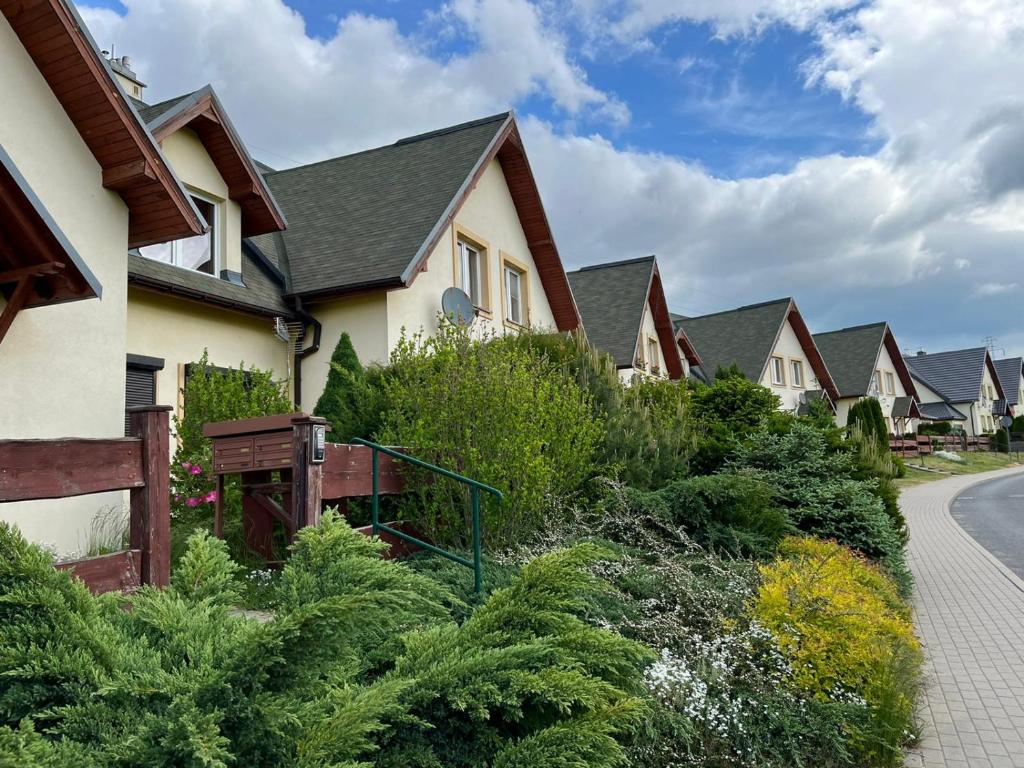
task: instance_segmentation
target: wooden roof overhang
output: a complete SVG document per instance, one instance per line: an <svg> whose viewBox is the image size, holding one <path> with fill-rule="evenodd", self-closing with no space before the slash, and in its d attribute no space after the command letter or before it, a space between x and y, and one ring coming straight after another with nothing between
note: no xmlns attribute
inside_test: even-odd
<svg viewBox="0 0 1024 768"><path fill-rule="evenodd" d="M210 86L205 86L150 122L148 126L156 141L161 142L181 128L187 127L196 133L228 187L228 196L242 208L242 236L247 237L285 230L286 220L214 92Z"/></svg>
<svg viewBox="0 0 1024 768"><path fill-rule="evenodd" d="M102 286L45 208L4 149L0 146L0 292L6 300L0 319L0 342L12 324L15 316L21 309L62 302L101 296Z"/></svg>
<svg viewBox="0 0 1024 768"><path fill-rule="evenodd" d="M813 337L796 306L795 302L791 298L789 308L786 317L794 331L822 389L826 392L833 409L840 398L840 393L814 341ZM782 327L779 332L781 335Z"/></svg>
<svg viewBox="0 0 1024 768"><path fill-rule="evenodd" d="M656 261L653 266L650 283L647 295L647 301L652 311L655 326L670 379L675 380L681 379L684 375L684 371L676 340L677 336L668 308L658 267Z"/></svg>
<svg viewBox="0 0 1024 768"><path fill-rule="evenodd" d="M154 139L143 125L104 61L74 8L64 0L0 0L0 9L102 169L102 185L120 194L129 209L129 248L204 233L206 225L187 193L166 163Z"/></svg>
<svg viewBox="0 0 1024 768"><path fill-rule="evenodd" d="M683 355L691 367L702 365L702 360L683 329L681 327L676 329L676 341Z"/></svg>
<svg viewBox="0 0 1024 768"><path fill-rule="evenodd" d="M883 344L894 366L907 395L913 397L916 401L919 397L912 377L904 359L903 354L899 347L888 323L886 323L883 339Z"/></svg>

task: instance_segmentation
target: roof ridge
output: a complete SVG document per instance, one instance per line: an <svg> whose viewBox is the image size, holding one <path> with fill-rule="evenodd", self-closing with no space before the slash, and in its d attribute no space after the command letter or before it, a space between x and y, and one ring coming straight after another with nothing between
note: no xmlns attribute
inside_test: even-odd
<svg viewBox="0 0 1024 768"><path fill-rule="evenodd" d="M499 117L502 121L512 115L512 111L510 111L439 129L429 132L401 138L389 144L369 148L308 163L274 171L265 175L270 176L286 174L299 170L307 169L363 155L409 145L424 140L441 136L498 121Z"/></svg>
<svg viewBox="0 0 1024 768"><path fill-rule="evenodd" d="M707 314L686 318L689 320L698 320L741 311L769 306L786 302L793 302L793 297L784 297L782 298L751 304Z"/></svg>
<svg viewBox="0 0 1024 768"><path fill-rule="evenodd" d="M815 337L867 329L888 325L887 321L879 321L872 323L868 323L855 326L851 326L830 331L825 331L813 334Z"/></svg>
<svg viewBox="0 0 1024 768"><path fill-rule="evenodd" d="M656 256L652 254L645 256L591 265L578 268L575 272L577 273L613 267L622 266L649 261L656 261Z"/></svg>
<svg viewBox="0 0 1024 768"><path fill-rule="evenodd" d="M911 358L932 357L941 355L956 354L967 352L988 352L988 348L983 346L978 346L952 350L946 350L938 352L928 353L915 353L911 355L904 355L905 358Z"/></svg>

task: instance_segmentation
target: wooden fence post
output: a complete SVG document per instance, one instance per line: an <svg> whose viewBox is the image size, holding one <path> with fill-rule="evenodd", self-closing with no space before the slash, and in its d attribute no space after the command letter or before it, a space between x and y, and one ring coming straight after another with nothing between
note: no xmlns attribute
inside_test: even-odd
<svg viewBox="0 0 1024 768"><path fill-rule="evenodd" d="M320 521L322 502L322 464L311 462L311 446L313 426L327 424L324 418L303 415L293 420L293 452L292 473L293 491L292 495L293 513L296 532L303 527L310 525L318 525Z"/></svg>
<svg viewBox="0 0 1024 768"><path fill-rule="evenodd" d="M169 444L169 418L170 406L139 406L128 408L130 434L142 440L142 463L145 486L130 490L130 520L129 531L131 548L141 550L141 583L165 588L169 583L170 569Z"/></svg>

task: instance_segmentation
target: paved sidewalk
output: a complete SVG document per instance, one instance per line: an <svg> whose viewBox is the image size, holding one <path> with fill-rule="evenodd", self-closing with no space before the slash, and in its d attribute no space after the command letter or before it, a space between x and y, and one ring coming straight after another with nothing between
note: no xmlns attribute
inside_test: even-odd
<svg viewBox="0 0 1024 768"><path fill-rule="evenodd" d="M920 715L924 729L921 745L907 757L907 767L916 768L1024 768L1024 582L969 537L951 517L948 505L959 492L981 481L1024 470L1016 469L946 479L905 489L900 501L912 535L907 559L917 581L914 602L918 630L927 656L925 670L928 686Z"/></svg>

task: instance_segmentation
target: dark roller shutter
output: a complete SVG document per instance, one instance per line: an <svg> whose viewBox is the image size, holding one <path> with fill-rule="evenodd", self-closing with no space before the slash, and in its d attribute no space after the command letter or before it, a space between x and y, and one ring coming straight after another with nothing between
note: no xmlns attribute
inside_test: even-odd
<svg viewBox="0 0 1024 768"><path fill-rule="evenodd" d="M163 360L133 355L129 355L126 370L126 382L125 405L126 409L135 406L156 405L156 372L163 368ZM125 418L125 435L129 435L129 417L126 411Z"/></svg>

